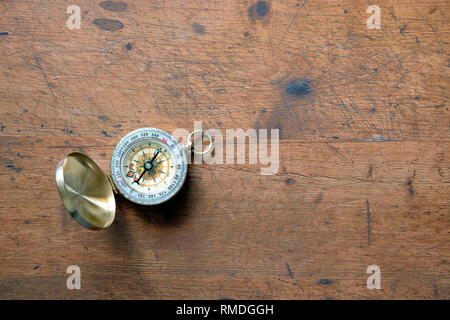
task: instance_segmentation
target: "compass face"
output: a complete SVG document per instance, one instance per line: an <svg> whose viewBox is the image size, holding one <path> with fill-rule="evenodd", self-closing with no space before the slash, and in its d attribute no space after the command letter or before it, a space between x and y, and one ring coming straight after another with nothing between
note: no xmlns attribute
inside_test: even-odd
<svg viewBox="0 0 450 320"><path fill-rule="evenodd" d="M113 154L111 165L111 172L114 183L121 194L126 198L136 203L144 205L155 205L166 201L175 195L182 186L185 180L187 172L187 162L185 153L178 141L169 134L161 130L152 128L143 128L134 131L125 136L118 144Z"/></svg>

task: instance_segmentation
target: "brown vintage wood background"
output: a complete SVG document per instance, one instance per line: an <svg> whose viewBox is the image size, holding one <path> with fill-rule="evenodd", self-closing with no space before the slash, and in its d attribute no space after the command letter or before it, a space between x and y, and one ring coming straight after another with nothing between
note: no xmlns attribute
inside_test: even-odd
<svg viewBox="0 0 450 320"><path fill-rule="evenodd" d="M449 29L449 1L224 1L87 1L18 1L0 1L0 223L0 298L36 298L243 299L344 299L450 298L449 240L450 120L448 107ZM179 196L168 204L152 208L138 207L117 196L117 218L110 228L96 233L82 228L69 215L60 201L53 176L58 161L72 151L81 151L95 159L106 172L116 142L129 131L150 125L170 132L177 128L192 129L195 120L210 128L278 128L280 132L280 170L275 176L261 176L258 165L191 165L187 184ZM81 267L81 290L66 289L66 268L73 264ZM374 263L381 268L381 290L366 289L367 267ZM81 7L81 30L68 30L66 8L73 3ZM381 30L368 30L366 8L373 3L381 8Z"/></svg>

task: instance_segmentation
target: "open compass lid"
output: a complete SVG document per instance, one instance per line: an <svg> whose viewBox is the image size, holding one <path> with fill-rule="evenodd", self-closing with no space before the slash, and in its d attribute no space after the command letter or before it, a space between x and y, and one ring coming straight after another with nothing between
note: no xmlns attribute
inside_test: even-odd
<svg viewBox="0 0 450 320"><path fill-rule="evenodd" d="M62 159L59 163L56 170L56 182L62 201L74 219L82 225L90 229L95 229L106 228L114 221L116 206L112 187L107 177L94 161L85 155L80 153L74 152Z"/></svg>

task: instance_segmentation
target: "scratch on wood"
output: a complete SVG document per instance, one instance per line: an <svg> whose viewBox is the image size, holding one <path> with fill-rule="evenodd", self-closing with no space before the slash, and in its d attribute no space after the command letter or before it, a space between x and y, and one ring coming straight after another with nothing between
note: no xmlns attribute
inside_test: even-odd
<svg viewBox="0 0 450 320"><path fill-rule="evenodd" d="M382 142L390 142L391 140L391 139L383 137L384 136L378 135L373 135L372 139L373 141Z"/></svg>
<svg viewBox="0 0 450 320"><path fill-rule="evenodd" d="M303 293L304 291L304 289L303 288L294 277L294 275L288 263L289 262L285 262L288 275L291 279L294 279L294 282L292 283L291 284L298 287ZM284 282L288 283L287 281L283 281ZM282 281L282 280L280 278L279 280Z"/></svg>
<svg viewBox="0 0 450 320"><path fill-rule="evenodd" d="M48 87L52 93L55 98L56 96L53 91L53 87L54 89L56 86L48 81L47 75L43 68L42 67L40 63L41 58L37 56L36 56L32 58L36 61L36 65L35 65L41 72Z"/></svg>
<svg viewBox="0 0 450 320"><path fill-rule="evenodd" d="M294 278L292 270L291 270L289 265L286 261L286 266L289 277L292 279Z"/></svg>

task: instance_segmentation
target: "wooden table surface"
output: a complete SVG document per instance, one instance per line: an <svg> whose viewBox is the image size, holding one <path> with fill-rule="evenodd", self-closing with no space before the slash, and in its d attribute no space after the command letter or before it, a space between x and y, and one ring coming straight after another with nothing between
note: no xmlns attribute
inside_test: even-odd
<svg viewBox="0 0 450 320"><path fill-rule="evenodd" d="M37 298L78 299L84 298L193 299L450 299L449 236L450 193L449 38L449 1L374 1L381 9L381 29L367 29L369 1L330 1L210 1L193 0L175 1L41 1L5 0L0 2L0 223L0 299ZM59 199L54 176L58 161L73 150L86 153L106 171L115 145L128 132L141 127L157 127L170 132L178 128L193 129L194 121L201 121L206 128L230 129L275 128L280 131L280 166L277 175L260 175L261 164L191 165L186 185L176 199L157 207L143 208L118 197L116 219L110 228L95 232L82 228L70 216ZM81 290L66 289L66 267L77 264L81 270ZM68 30L66 8L73 3L81 8L81 30ZM381 290L368 290L366 268L373 263L381 268Z"/></svg>

